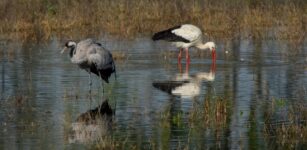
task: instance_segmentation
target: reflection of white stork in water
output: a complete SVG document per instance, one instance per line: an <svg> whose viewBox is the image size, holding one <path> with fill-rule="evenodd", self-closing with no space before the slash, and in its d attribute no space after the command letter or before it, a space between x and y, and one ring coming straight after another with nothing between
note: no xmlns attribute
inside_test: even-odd
<svg viewBox="0 0 307 150"><path fill-rule="evenodd" d="M167 81L158 81L153 83L153 86L172 95L188 98L197 96L200 94L202 81L214 81L215 77L216 66L214 62L211 66L210 72L199 72L193 75L189 76L188 69L189 64L186 64L186 69L185 73L181 73L181 67L180 68L179 66L180 74L176 75L174 79ZM181 63L180 62L180 67L181 65Z"/></svg>
<svg viewBox="0 0 307 150"><path fill-rule="evenodd" d="M182 49L185 49L186 55L186 62L188 63L190 62L190 58L188 50L189 47L196 47L202 50L204 50L209 49L212 53L212 61L216 61L216 54L215 50L216 47L214 42L208 42L204 44L203 43L202 38L202 34L201 30L197 27L193 25L189 24L185 24L183 25L177 26L155 33L152 38L154 41L159 40L163 40L171 42L175 44L180 50L178 56L178 62L181 62L182 53Z"/></svg>

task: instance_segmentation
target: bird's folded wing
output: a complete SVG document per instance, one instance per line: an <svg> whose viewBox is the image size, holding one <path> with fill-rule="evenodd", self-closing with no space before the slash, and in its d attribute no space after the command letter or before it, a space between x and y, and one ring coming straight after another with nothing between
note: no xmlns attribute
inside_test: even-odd
<svg viewBox="0 0 307 150"><path fill-rule="evenodd" d="M199 37L201 33L198 32L201 32L197 30L193 30L193 29L188 27L182 26L182 27L178 29L172 30L172 33L176 34L176 35L184 38L185 39L189 40L191 42L199 38Z"/></svg>
<svg viewBox="0 0 307 150"><path fill-rule="evenodd" d="M74 56L71 58L71 62L75 64L81 64L87 61L87 58L85 57Z"/></svg>
<svg viewBox="0 0 307 150"><path fill-rule="evenodd" d="M89 63L92 63L97 65L96 67L100 66L98 65L100 64L101 64L103 60L102 59L101 55L100 55L97 53L92 53L94 54L90 54L89 53L88 58ZM98 69L100 69L99 67Z"/></svg>

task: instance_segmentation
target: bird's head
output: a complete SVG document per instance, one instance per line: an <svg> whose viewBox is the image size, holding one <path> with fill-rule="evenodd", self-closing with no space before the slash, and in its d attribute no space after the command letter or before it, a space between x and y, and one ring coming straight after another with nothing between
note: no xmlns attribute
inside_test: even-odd
<svg viewBox="0 0 307 150"><path fill-rule="evenodd" d="M206 44L210 50L211 51L215 51L216 50L216 46L214 42L207 42Z"/></svg>
<svg viewBox="0 0 307 150"><path fill-rule="evenodd" d="M204 44L202 44L202 43L195 46L200 49L205 50L209 49L212 53L212 59L215 64L216 56L216 46L214 42L208 42Z"/></svg>
<svg viewBox="0 0 307 150"><path fill-rule="evenodd" d="M66 42L64 47L61 52L62 53L63 53L67 50L70 49L71 50L75 48L76 46L76 42L69 40L71 41L68 41Z"/></svg>
<svg viewBox="0 0 307 150"><path fill-rule="evenodd" d="M202 50L208 50L209 49L211 51L215 51L216 50L216 46L214 42L207 42L204 44L200 43L196 44L196 47Z"/></svg>

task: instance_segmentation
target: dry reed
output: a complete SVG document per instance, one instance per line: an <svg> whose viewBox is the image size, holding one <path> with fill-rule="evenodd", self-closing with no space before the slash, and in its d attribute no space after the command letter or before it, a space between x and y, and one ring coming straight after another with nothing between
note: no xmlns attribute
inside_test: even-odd
<svg viewBox="0 0 307 150"><path fill-rule="evenodd" d="M11 1L7 0L0 1L0 16L1 20L0 29L0 33L5 34L18 34L18 37L34 40L48 39L55 34L64 34L71 35L75 32L83 32L87 34L95 34L104 33L126 37L133 37L139 35L151 35L152 33L171 26L183 23L191 23L200 26L209 38L231 38L239 35L247 37L253 36L262 38L268 36L279 39L302 39L305 37L307 14L307 2L302 0L286 1L278 1L274 0L264 1L255 0L257 1L237 0L233 1L221 0L215 1L211 0L207 1L201 0L188 1L180 0L172 1L152 0L139 0L135 1L115 0L92 0L82 1L60 0L30 0L26 1L20 0Z"/></svg>
<svg viewBox="0 0 307 150"><path fill-rule="evenodd" d="M300 105L296 104L297 105L291 104L287 104L285 99L273 99L270 107L269 106L270 110L265 115L266 118L264 126L264 135L265 133L267 139L272 140L277 143L282 147L290 148L294 146L295 147L307 141L307 122L306 124L307 116L307 108L304 104ZM278 116L279 120L274 120L273 117L274 119L278 113Z"/></svg>

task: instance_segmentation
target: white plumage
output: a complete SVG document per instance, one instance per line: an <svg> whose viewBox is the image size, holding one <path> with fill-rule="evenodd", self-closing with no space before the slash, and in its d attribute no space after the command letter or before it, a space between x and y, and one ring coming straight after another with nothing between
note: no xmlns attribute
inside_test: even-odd
<svg viewBox="0 0 307 150"><path fill-rule="evenodd" d="M211 67L210 72L199 72L195 74L190 76L187 69L185 73L183 73L177 74L174 78L168 81L162 81L154 82L153 85L155 87L172 95L179 96L183 98L192 98L196 96L200 95L201 89L201 83L204 81L214 81L215 77L215 64L212 64Z"/></svg>
<svg viewBox="0 0 307 150"><path fill-rule="evenodd" d="M184 98L188 98L197 96L200 94L201 86L201 82L204 81L214 81L215 77L215 73L212 69L210 72L199 72L194 75L195 76L190 76L189 78L185 77L188 75L186 74L185 74L182 76L186 79L184 80L178 80L178 75L176 78L177 81L184 81L184 83L170 91L172 95L180 96Z"/></svg>
<svg viewBox="0 0 307 150"><path fill-rule="evenodd" d="M183 25L177 26L155 33L152 38L154 41L159 40L163 40L171 42L176 45L176 47L180 48L180 51L178 55L178 61L181 61L182 49L185 49L186 53L186 59L189 63L190 59L188 51L188 48L193 46L203 50L209 49L212 53L212 59L214 62L216 58L215 47L216 47L214 42L208 42L204 44L203 43L202 38L202 34L201 30L197 27L193 25L189 24L185 24Z"/></svg>
<svg viewBox="0 0 307 150"><path fill-rule="evenodd" d="M180 28L172 30L171 32L176 35L188 40L190 42L185 44L188 44L183 46L181 47L183 48L187 48L194 44L195 43L201 42L202 38L202 34L201 30L197 27L193 25L187 24L183 25ZM186 43L184 42L179 42L182 43ZM180 47L179 45L178 47Z"/></svg>

